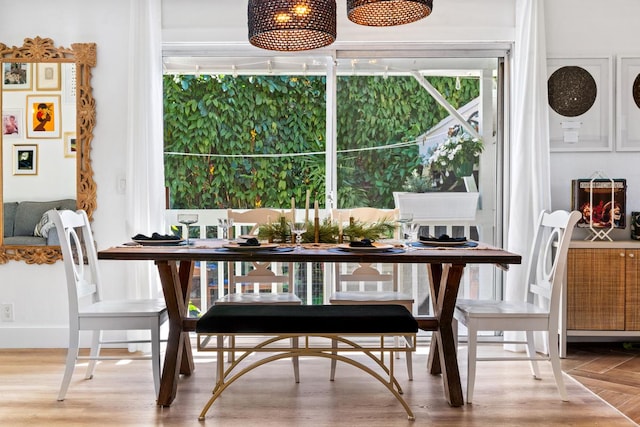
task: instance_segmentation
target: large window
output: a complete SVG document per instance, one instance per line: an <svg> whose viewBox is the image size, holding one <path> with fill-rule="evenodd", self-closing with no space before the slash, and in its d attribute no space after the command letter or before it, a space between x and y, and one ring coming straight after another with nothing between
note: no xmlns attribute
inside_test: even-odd
<svg viewBox="0 0 640 427"><path fill-rule="evenodd" d="M387 52L336 51L322 56L295 55L250 57L238 56L165 57L165 173L172 209L237 209L258 207L289 208L293 196L301 207L308 190L328 215L331 208L367 207L394 208L394 192L411 190L406 186L419 178L432 191L480 191L481 205L471 233L488 243L501 244L501 170L503 121L500 96L504 83L500 68L505 52L464 50L457 54L448 51L445 58L427 51ZM434 156L445 143L479 139L483 146L482 152L465 171L444 161L433 163ZM498 288L484 289L478 285L494 274L490 267L484 272L478 268L465 280L464 291L468 296L494 297Z"/></svg>

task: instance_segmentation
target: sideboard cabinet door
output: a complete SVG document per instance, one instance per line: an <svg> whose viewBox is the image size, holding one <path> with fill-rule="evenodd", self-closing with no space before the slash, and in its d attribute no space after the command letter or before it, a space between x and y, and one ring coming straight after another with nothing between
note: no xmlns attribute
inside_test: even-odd
<svg viewBox="0 0 640 427"><path fill-rule="evenodd" d="M627 297L625 283L627 278L626 261L626 249L613 249L595 248L581 249L571 248L568 255L567 266L567 330L625 330L625 318L626 312L625 301ZM635 305L636 311L639 306Z"/></svg>

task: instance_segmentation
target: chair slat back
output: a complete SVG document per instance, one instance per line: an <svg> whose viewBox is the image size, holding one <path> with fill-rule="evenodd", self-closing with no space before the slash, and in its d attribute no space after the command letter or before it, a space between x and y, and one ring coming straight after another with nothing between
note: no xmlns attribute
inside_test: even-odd
<svg viewBox="0 0 640 427"><path fill-rule="evenodd" d="M288 274L281 274L275 273L281 269L280 263L238 263L229 263L228 293L242 292L242 284L249 285L253 284L253 292L258 293L261 288L269 287L273 293L279 292L282 284L288 283L288 292L294 292L293 263L288 263ZM288 222L293 220L295 214L290 210L286 211L267 208L259 208L243 211L235 211L229 208L226 219L233 220L234 235L248 234L257 235L261 225L278 222L283 215ZM249 270L243 274L242 269L243 265L248 266ZM249 233L242 232L249 228Z"/></svg>
<svg viewBox="0 0 640 427"><path fill-rule="evenodd" d="M346 263L342 264L338 263L335 266L336 271L335 278L336 283L334 288L338 291L346 291L349 285L356 286L358 291L363 291L367 288L367 283L376 285L378 291L382 291L385 284L391 284L391 290L398 291L398 272L397 265L392 265L392 272L389 274L382 272L383 264L377 264L375 268L367 264L361 264L353 268L352 273L343 273L343 269L348 269L350 265ZM355 220L368 224L373 224L377 222L388 221L395 221L398 216L399 209L381 209L369 207L359 207L350 209L332 209L332 219L346 224L352 216ZM399 235L396 228L395 238Z"/></svg>
<svg viewBox="0 0 640 427"><path fill-rule="evenodd" d="M293 219L293 214L291 210L287 211L267 208L258 208L244 211L235 211L230 208L227 212L227 219L232 219L234 223L234 233L236 237L241 234L256 234L261 225L277 222L283 215L289 222ZM243 228L250 228L248 233L243 233Z"/></svg>
<svg viewBox="0 0 640 427"><path fill-rule="evenodd" d="M562 284L567 258L568 250L572 234L580 215L578 211L569 212L561 210L550 212L543 211L539 216L534 240L528 264L527 281L529 288L527 294L527 301L549 310L550 314L550 323L557 325Z"/></svg>
<svg viewBox="0 0 640 427"><path fill-rule="evenodd" d="M85 211L81 210L75 211L63 210L53 212L53 221L59 238L66 275L70 315L70 319L77 318L80 299L90 297L95 302L100 300L100 290L99 275L96 250L88 218Z"/></svg>

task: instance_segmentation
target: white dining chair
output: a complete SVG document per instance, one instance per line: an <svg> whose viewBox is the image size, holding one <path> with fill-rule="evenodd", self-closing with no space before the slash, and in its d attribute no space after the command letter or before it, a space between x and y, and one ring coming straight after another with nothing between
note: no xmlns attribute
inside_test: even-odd
<svg viewBox="0 0 640 427"><path fill-rule="evenodd" d="M397 264L390 264L391 272L381 272L382 266L363 263L356 265L350 265L346 263L335 263L335 291L328 297L331 305L369 305L392 304L405 306L409 312L413 311L414 300L412 296L399 291L399 273ZM383 221L396 221L398 210L387 210L368 207L350 209L342 210L333 209L332 214L333 218L341 221L352 217L363 223L370 224ZM413 380L412 350L405 351L408 377ZM331 364L331 380L335 378L336 361L332 359ZM407 348L413 347L407 341Z"/></svg>
<svg viewBox="0 0 640 427"><path fill-rule="evenodd" d="M480 300L461 299L456 302L453 327L456 332L458 321L468 328L467 403L472 403L475 381L476 361L516 361L521 360L530 361L533 377L539 379L541 375L536 361L545 360L550 361L558 390L563 401L568 400L559 358L558 326L560 309L560 301L569 245L574 227L581 215L576 211L570 212L560 210L549 213L545 211L540 213L526 271L526 298L522 301ZM525 344L527 355L515 356L477 357L478 346L487 342L506 344ZM482 342L478 340L478 331L525 331L526 339L505 340L500 337L492 338L483 336ZM546 353L537 353L535 338L535 331L541 331L546 337Z"/></svg>
<svg viewBox="0 0 640 427"><path fill-rule="evenodd" d="M276 305L302 305L302 300L295 294L294 271L294 264L290 262L286 264L286 271L280 263L254 261L243 267L242 263L228 262L228 293L218 298L213 304L218 305L259 304ZM257 208L244 211L238 211L230 209L227 212L227 220L233 223L234 234L237 238L241 234L258 237L260 227L266 224L276 223L283 215L286 221L291 221L294 217L294 211L285 212L267 208ZM295 381L299 383L299 357L292 357ZM228 351L228 358L230 362L234 360L236 354L232 351ZM229 338L231 346L235 346L235 338L232 334ZM208 337L203 341L206 346ZM296 343L298 338L292 338Z"/></svg>
<svg viewBox="0 0 640 427"><path fill-rule="evenodd" d="M69 342L64 375L57 399L64 400L68 390L77 359L89 360L85 378L92 379L97 360L113 359L113 357L101 356L100 352L102 344L151 343L151 356L143 356L127 357L127 359L151 359L153 378L156 396L160 387L161 354L160 349L160 327L168 318L167 310L163 299L145 299L103 300L101 294L101 282L95 245L86 211L61 210L53 212L53 220L60 242L64 264L68 295L69 327ZM113 330L149 330L151 336L151 340L103 340L101 332ZM79 356L79 347L80 331L93 331L89 356Z"/></svg>

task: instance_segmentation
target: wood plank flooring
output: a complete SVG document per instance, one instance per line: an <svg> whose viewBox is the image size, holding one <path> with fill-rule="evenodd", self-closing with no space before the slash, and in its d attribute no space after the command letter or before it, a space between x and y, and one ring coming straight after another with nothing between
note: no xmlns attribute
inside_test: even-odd
<svg viewBox="0 0 640 427"><path fill-rule="evenodd" d="M329 382L329 360L305 357L301 361L301 383L294 383L290 360L282 360L263 366L232 385L211 408L204 423L196 419L210 395L214 380L215 354L195 352L196 371L193 376L180 379L176 401L169 409L155 406L149 361L128 361L125 353L112 350L111 353L124 356L121 361L101 361L92 380L83 380L83 366L77 367L66 400L58 403L56 398L64 366L64 349L0 350L0 426L179 426L364 426L534 426L632 426L636 424L570 377L565 375L570 402L563 402L559 399L549 364L541 364L543 380L532 380L525 362L484 362L478 371L474 404L452 409L443 399L442 379L426 372L426 348L420 348L414 359L414 381L407 381L404 360L396 362L396 373L405 393L405 398L416 415L416 422L409 422L403 409L381 384L353 367L339 363L336 382ZM640 361L635 350L630 354L625 351L586 347L572 348L563 363L565 370L631 416L639 413L637 401L640 388ZM466 368L464 364L465 350L461 347L459 356L464 385Z"/></svg>
<svg viewBox="0 0 640 427"><path fill-rule="evenodd" d="M563 370L600 397L637 423L640 423L640 345L636 344L624 349L623 343L604 343L598 344L588 343L572 343L569 348L567 359L563 359Z"/></svg>

